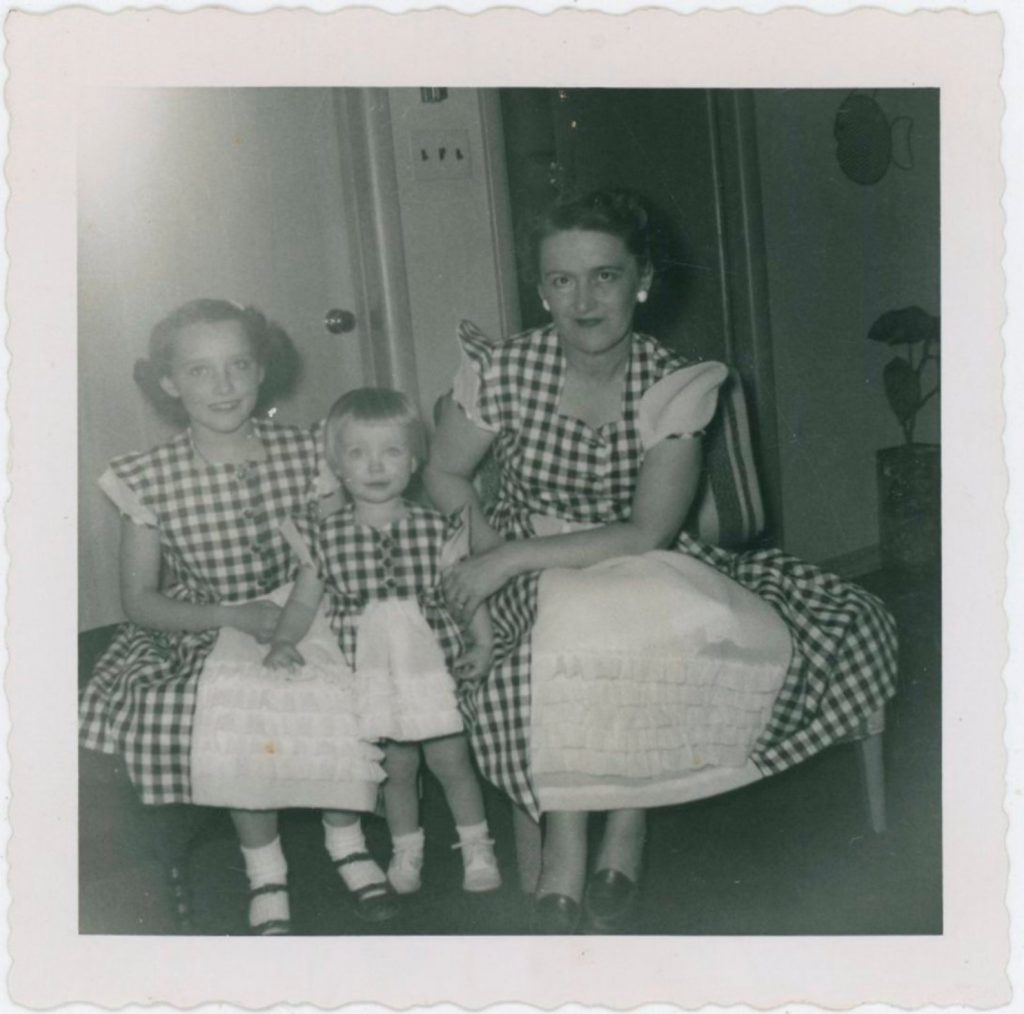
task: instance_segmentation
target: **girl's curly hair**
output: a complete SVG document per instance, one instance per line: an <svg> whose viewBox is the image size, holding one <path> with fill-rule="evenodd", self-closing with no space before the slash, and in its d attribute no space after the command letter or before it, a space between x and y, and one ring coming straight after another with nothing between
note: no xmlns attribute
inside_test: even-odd
<svg viewBox="0 0 1024 1014"><path fill-rule="evenodd" d="M256 307L244 306L224 299L202 298L185 303L160 320L151 331L148 348L149 356L136 361L133 371L134 380L159 413L173 423L183 425L188 421L179 400L167 394L159 381L170 374L177 338L182 330L194 324L237 321L248 339L253 356L264 370L264 377L256 407L256 413L262 413L294 387L300 372L300 359L294 344L281 326L269 320Z"/></svg>

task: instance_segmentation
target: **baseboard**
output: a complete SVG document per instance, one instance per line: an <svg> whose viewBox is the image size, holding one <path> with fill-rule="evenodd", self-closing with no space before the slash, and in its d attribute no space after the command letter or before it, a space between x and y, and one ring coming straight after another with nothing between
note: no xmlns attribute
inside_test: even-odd
<svg viewBox="0 0 1024 1014"><path fill-rule="evenodd" d="M844 578L853 578L879 570L881 566L880 547L876 544L836 556L820 562L819 566L823 569Z"/></svg>

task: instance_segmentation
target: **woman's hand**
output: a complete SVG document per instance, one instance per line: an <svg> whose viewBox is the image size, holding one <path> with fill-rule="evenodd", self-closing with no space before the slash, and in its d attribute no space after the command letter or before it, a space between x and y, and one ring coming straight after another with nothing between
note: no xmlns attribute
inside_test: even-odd
<svg viewBox="0 0 1024 1014"><path fill-rule="evenodd" d="M453 667L454 675L461 693L479 686L490 671L493 654L493 645L489 643L473 643L468 645L456 661Z"/></svg>
<svg viewBox="0 0 1024 1014"><path fill-rule="evenodd" d="M447 602L453 614L465 620L473 616L479 607L514 575L511 565L511 556L509 550L513 543L502 543L485 553L464 559L446 572L442 582Z"/></svg>
<svg viewBox="0 0 1024 1014"><path fill-rule="evenodd" d="M282 608L266 599L241 605L228 607L227 624L252 636L258 643L267 644L273 639L282 612Z"/></svg>

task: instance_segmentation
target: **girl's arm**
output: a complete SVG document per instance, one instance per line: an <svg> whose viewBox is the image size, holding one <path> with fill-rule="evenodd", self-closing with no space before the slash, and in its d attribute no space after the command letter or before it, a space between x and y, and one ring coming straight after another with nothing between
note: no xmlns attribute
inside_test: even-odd
<svg viewBox="0 0 1024 1014"><path fill-rule="evenodd" d="M263 664L270 668L292 668L303 665L305 660L296 646L310 629L322 599L324 587L313 566L306 565L301 567L298 576L280 617L272 638L272 647Z"/></svg>
<svg viewBox="0 0 1024 1014"><path fill-rule="evenodd" d="M618 556L634 555L671 545L691 508L700 477L701 451L699 438L663 439L647 452L639 476L629 520L579 532L503 542L484 554L463 561L451 569L444 578L447 598L465 615L472 614L484 600L517 575L552 568L581 568Z"/></svg>
<svg viewBox="0 0 1024 1014"><path fill-rule="evenodd" d="M263 601L234 606L215 604L195 604L173 600L159 590L160 561L161 557L159 531L124 519L121 528L120 565L120 588L123 609L129 620L141 626L160 631L198 631L232 625L264 643L269 640L277 623L281 608L272 603Z"/></svg>
<svg viewBox="0 0 1024 1014"><path fill-rule="evenodd" d="M470 510L471 547L474 553L481 553L498 545L503 541L501 535L492 528L485 517L472 477L494 439L494 435L475 426L449 395L442 403L441 415L431 447L430 457L423 473L424 482L429 496L437 508L444 513L451 513L468 504Z"/></svg>

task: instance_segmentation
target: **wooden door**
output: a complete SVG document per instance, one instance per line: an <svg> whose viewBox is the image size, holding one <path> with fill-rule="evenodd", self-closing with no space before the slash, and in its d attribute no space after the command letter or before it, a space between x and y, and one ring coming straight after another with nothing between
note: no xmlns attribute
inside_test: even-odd
<svg viewBox="0 0 1024 1014"><path fill-rule="evenodd" d="M349 152L338 96L330 89L142 89L106 91L82 111L79 154L79 445L80 623L83 629L120 618L117 585L117 518L94 482L112 456L153 445L171 433L147 406L131 378L132 362L144 354L149 330L157 320L180 303L203 295L256 305L285 328L298 349L304 369L295 390L279 405L278 420L305 423L321 417L339 393L362 384L367 373L369 333L351 221L352 194L344 188ZM355 329L337 336L325 330L324 316L334 307L353 313Z"/></svg>

